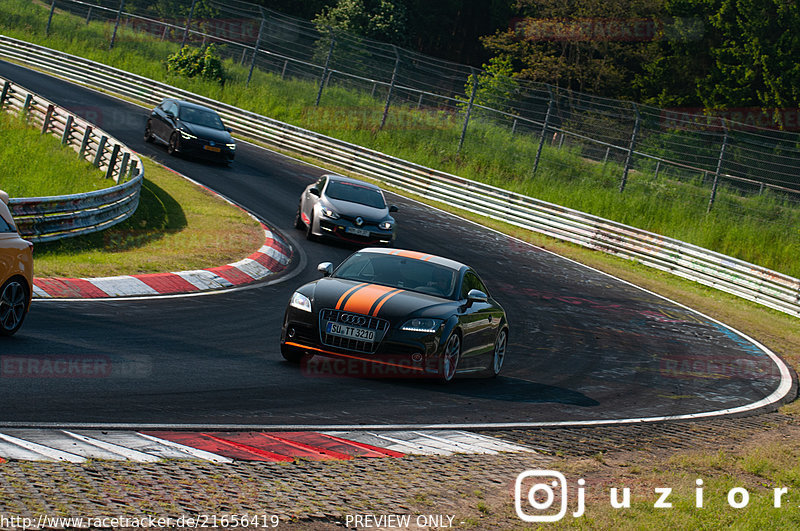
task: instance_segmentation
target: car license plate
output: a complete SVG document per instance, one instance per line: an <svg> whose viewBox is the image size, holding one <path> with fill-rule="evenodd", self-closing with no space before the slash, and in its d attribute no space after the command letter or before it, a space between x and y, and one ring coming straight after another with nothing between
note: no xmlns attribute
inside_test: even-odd
<svg viewBox="0 0 800 531"><path fill-rule="evenodd" d="M207 145L204 146L205 151L206 150L214 152L220 152L220 148L218 147Z"/></svg>
<svg viewBox="0 0 800 531"><path fill-rule="evenodd" d="M375 330L349 326L334 322L327 322L326 328L326 332L331 335L368 342L374 342L376 333Z"/></svg>
<svg viewBox="0 0 800 531"><path fill-rule="evenodd" d="M348 233L364 237L370 236L370 232L367 230L354 227L346 227L345 231Z"/></svg>

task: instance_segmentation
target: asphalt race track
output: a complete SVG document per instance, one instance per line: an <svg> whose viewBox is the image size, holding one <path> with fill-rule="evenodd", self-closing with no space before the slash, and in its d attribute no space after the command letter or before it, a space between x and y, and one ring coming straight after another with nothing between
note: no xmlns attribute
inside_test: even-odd
<svg viewBox="0 0 800 531"><path fill-rule="evenodd" d="M335 425L390 424L453 424L591 421L687 415L738 408L756 403L790 383L770 356L731 330L674 303L557 256L400 197L391 198L400 207L398 247L443 255L471 264L481 273L493 295L507 310L511 327L508 357L501 376L493 380L461 380L449 385L400 378L370 379L344 376L334 363L299 367L284 362L277 346L284 306L295 287L318 276L316 265L323 261L339 262L351 252L349 248L308 241L292 225L300 191L324 171L240 141L234 165L225 167L168 156L163 146L147 145L141 137L148 110L0 61L0 74L91 120L135 150L197 180L243 205L295 241L297 257L305 255L304 267L294 277L272 285L214 295L129 301L35 302L23 328L15 337L1 342L0 425L95 424ZM81 364L81 378L34 377L20 365L65 358Z"/></svg>

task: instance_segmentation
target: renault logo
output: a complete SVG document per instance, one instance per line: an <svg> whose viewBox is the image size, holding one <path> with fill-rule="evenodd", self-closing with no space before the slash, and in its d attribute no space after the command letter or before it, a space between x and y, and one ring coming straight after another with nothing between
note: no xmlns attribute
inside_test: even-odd
<svg viewBox="0 0 800 531"><path fill-rule="evenodd" d="M364 221L361 217L357 217L355 220L356 225L359 226L363 225Z"/></svg>
<svg viewBox="0 0 800 531"><path fill-rule="evenodd" d="M339 316L339 321L343 323L352 325L357 326L362 326L366 324L367 318L363 316L348 314L343 314Z"/></svg>

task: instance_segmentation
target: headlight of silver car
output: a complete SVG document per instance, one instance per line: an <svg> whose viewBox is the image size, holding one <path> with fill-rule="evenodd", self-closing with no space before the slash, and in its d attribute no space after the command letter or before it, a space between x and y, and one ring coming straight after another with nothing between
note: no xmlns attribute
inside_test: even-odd
<svg viewBox="0 0 800 531"><path fill-rule="evenodd" d="M378 224L379 228L383 230L391 230L393 225L392 222L386 221L384 221Z"/></svg>
<svg viewBox="0 0 800 531"><path fill-rule="evenodd" d="M322 214L326 217L327 217L331 219L337 219L341 216L337 213L331 209L326 207L322 207L321 210Z"/></svg>
<svg viewBox="0 0 800 531"><path fill-rule="evenodd" d="M291 297L290 306L294 307L301 310L308 312L312 311L311 307L311 303L310 299L306 296L296 291Z"/></svg>
<svg viewBox="0 0 800 531"><path fill-rule="evenodd" d="M401 327L401 330L406 331L415 332L432 333L436 332L443 322L441 319L417 318L409 320Z"/></svg>

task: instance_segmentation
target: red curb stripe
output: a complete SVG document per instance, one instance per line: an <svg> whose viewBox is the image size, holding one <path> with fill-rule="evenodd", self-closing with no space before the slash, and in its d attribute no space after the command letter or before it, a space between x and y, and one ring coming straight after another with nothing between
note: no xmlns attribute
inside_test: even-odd
<svg viewBox="0 0 800 531"><path fill-rule="evenodd" d="M217 267L208 269L208 271L219 276L237 286L243 284L247 284L254 281L255 279L239 269L230 265Z"/></svg>
<svg viewBox="0 0 800 531"><path fill-rule="evenodd" d="M155 274L150 274L136 275L135 277L153 289L160 294L179 293L199 291L199 288L176 274L170 273L157 273Z"/></svg>
<svg viewBox="0 0 800 531"><path fill-rule="evenodd" d="M257 450L291 458L300 458L315 461L344 460L352 459L351 456L335 452L331 452L305 444L292 441L275 436L270 433L258 432L205 432L207 436L217 438L246 448L251 451Z"/></svg>
<svg viewBox="0 0 800 531"><path fill-rule="evenodd" d="M87 280L66 278L34 278L34 285L41 289L53 297L58 298L101 298L108 297L108 294L103 291Z"/></svg>
<svg viewBox="0 0 800 531"><path fill-rule="evenodd" d="M349 440L328 434L320 433L320 435L338 442L347 444L362 448L369 451L378 453L388 457L400 458L406 456L403 453L385 448L378 447L364 443Z"/></svg>
<svg viewBox="0 0 800 531"><path fill-rule="evenodd" d="M265 254L261 253L255 253L249 257L249 258L257 262L271 271L274 272L282 271L285 267L285 266L273 258Z"/></svg>
<svg viewBox="0 0 800 531"><path fill-rule="evenodd" d="M273 432L267 433L258 433L258 435L304 450L310 451L319 455L321 460L351 460L354 456L350 454L340 452L299 440L295 440L283 437ZM301 437L306 435L313 441L314 432L297 432Z"/></svg>
<svg viewBox="0 0 800 531"><path fill-rule="evenodd" d="M391 457L402 457L404 454L370 446L365 444L334 437L327 434L312 432L269 432L270 435L293 441L298 442L331 452L348 455L354 457L378 458Z"/></svg>
<svg viewBox="0 0 800 531"><path fill-rule="evenodd" d="M139 432L158 438L178 443L182 445L238 460L247 461L259 461L284 462L293 461L293 458L268 452L202 433L188 432L155 431L151 432Z"/></svg>

